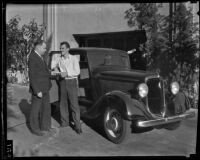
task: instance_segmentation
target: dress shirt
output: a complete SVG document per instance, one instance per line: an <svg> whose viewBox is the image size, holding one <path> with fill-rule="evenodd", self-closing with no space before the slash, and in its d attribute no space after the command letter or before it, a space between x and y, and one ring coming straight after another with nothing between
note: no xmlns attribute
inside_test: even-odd
<svg viewBox="0 0 200 160"><path fill-rule="evenodd" d="M52 64L52 68L54 68L58 66L58 68L59 68L61 72L66 72L68 73L68 77L65 78L68 79L77 78L77 77L80 73L80 68L78 58L76 56L72 55L69 54L68 57L64 58L66 57L57 57L56 61L55 59L54 62Z"/></svg>
<svg viewBox="0 0 200 160"><path fill-rule="evenodd" d="M57 70L59 66L58 65L59 60L60 62L61 56L60 54L54 54L52 57L51 66L52 71L53 70L57 68Z"/></svg>
<svg viewBox="0 0 200 160"><path fill-rule="evenodd" d="M44 61L42 56L36 51L34 52Z"/></svg>

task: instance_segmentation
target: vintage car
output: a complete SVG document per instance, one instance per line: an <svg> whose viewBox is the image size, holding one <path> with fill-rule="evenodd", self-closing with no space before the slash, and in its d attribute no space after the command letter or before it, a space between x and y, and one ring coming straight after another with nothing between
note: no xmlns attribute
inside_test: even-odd
<svg viewBox="0 0 200 160"><path fill-rule="evenodd" d="M179 84L176 82L171 82L171 89L165 85L163 78L157 73L130 69L129 55L124 51L114 49L98 48L74 48L69 50L72 55L76 55L79 59L80 67L80 75L78 80L79 86L79 102L81 109L81 117L88 119L100 125L108 139L114 143L121 143L127 138L130 133L153 130L154 128L159 129L163 128L171 130L175 129L180 125L182 120L187 118L194 117L195 113L190 109L191 107L187 97L185 95L179 88ZM59 101L59 85L58 87L56 80L52 80L53 86L50 92L50 98L52 103ZM59 52L54 51L50 58L52 61L56 54L59 58Z"/></svg>

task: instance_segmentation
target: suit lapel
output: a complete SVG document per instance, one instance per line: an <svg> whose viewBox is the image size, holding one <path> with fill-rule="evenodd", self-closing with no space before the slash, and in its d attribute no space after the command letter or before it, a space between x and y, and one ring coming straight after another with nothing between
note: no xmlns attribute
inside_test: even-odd
<svg viewBox="0 0 200 160"><path fill-rule="evenodd" d="M38 60L39 58L41 62L47 72L49 73L49 69L44 59L42 58L34 51L34 53L38 58Z"/></svg>
<svg viewBox="0 0 200 160"><path fill-rule="evenodd" d="M41 63L45 68L48 72L49 71L48 67L46 63L42 57L41 57L34 51L35 56L38 57L38 58Z"/></svg>
<svg viewBox="0 0 200 160"><path fill-rule="evenodd" d="M42 57L40 57L34 50L35 55L39 58L42 63L44 63L44 61Z"/></svg>
<svg viewBox="0 0 200 160"><path fill-rule="evenodd" d="M46 62L44 60L43 62L45 66L45 68L49 73L49 69Z"/></svg>

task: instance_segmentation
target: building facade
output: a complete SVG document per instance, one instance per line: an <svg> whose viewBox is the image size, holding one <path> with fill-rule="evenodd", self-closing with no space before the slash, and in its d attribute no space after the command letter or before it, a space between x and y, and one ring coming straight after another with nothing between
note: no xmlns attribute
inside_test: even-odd
<svg viewBox="0 0 200 160"><path fill-rule="evenodd" d="M81 34L85 35L98 36L102 33L116 32L131 31L137 30L136 26L131 28L127 25L127 21L124 17L125 15L125 11L131 8L131 5L128 3L100 3L98 4L47 4L43 5L43 21L47 28L44 38L46 40L51 36L51 50L59 50L59 46L60 42L64 41L68 41L71 45L71 47L79 47L84 45L78 44L77 39L75 39L74 35L79 35L81 38ZM199 9L199 2L195 3L188 2L185 3L187 8L191 8L194 15L194 22L198 22L199 20L197 13ZM169 3L160 3L162 8L159 8L158 12L165 15L169 15L169 7L170 7ZM93 42L98 44L101 42Z"/></svg>
<svg viewBox="0 0 200 160"><path fill-rule="evenodd" d="M75 39L73 35L88 34L94 34L101 33L114 32L133 31L137 29L136 27L129 28L127 24L127 20L123 17L125 16L125 11L131 7L129 3L112 4L106 3L104 4L67 4L63 5L59 4L48 4L43 6L43 20L47 27L47 29L44 36L46 40L52 36L51 50L59 50L59 46L60 42L64 41L68 41L72 47L79 47L78 43Z"/></svg>

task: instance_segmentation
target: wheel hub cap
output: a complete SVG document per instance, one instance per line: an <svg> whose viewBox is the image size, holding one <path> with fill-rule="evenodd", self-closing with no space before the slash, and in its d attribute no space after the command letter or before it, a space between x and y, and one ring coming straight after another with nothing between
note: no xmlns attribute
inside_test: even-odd
<svg viewBox="0 0 200 160"><path fill-rule="evenodd" d="M107 130L112 137L117 137L117 135L120 129L119 119L115 116L112 115L112 117L110 113L108 113L106 117L106 126Z"/></svg>
<svg viewBox="0 0 200 160"><path fill-rule="evenodd" d="M119 124L116 118L115 117L111 119L107 122L107 124L108 128L115 131L118 129L119 125Z"/></svg>

